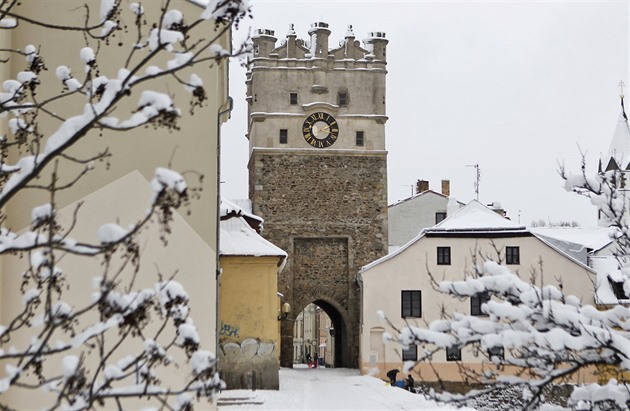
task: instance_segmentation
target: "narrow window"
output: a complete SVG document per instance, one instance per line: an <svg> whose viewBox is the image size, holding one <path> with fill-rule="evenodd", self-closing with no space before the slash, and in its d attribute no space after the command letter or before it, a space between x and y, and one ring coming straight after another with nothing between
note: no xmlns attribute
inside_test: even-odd
<svg viewBox="0 0 630 411"><path fill-rule="evenodd" d="M356 141L356 146L364 146L364 132L362 131L357 131L356 134L356 138L355 143Z"/></svg>
<svg viewBox="0 0 630 411"><path fill-rule="evenodd" d="M447 213L445 212L436 212L435 215L435 222L436 224L446 219Z"/></svg>
<svg viewBox="0 0 630 411"><path fill-rule="evenodd" d="M450 265L451 263L451 248L449 247L437 247L437 264L440 265Z"/></svg>
<svg viewBox="0 0 630 411"><path fill-rule="evenodd" d="M290 104L293 105L297 105L298 103L298 94L293 92L291 93L290 94Z"/></svg>
<svg viewBox="0 0 630 411"><path fill-rule="evenodd" d="M288 140L288 130L286 129L280 129L280 133L279 140L280 144L287 144Z"/></svg>
<svg viewBox="0 0 630 411"><path fill-rule="evenodd" d="M520 264L520 251L518 246L507 246L506 249L506 264Z"/></svg>
<svg viewBox="0 0 630 411"><path fill-rule="evenodd" d="M470 302L471 306L471 316L485 316L481 308L482 304L487 303L490 299L490 295L486 292L482 292L471 296Z"/></svg>
<svg viewBox="0 0 630 411"><path fill-rule="evenodd" d="M446 352L446 360L449 361L461 361L461 349L458 347L447 347Z"/></svg>
<svg viewBox="0 0 630 411"><path fill-rule="evenodd" d="M402 290L401 293L401 318L414 317L418 318L422 317L421 302L421 290Z"/></svg>
<svg viewBox="0 0 630 411"><path fill-rule="evenodd" d="M403 348L402 355L402 360L405 361L416 361L417 359L417 347L416 345L412 345L407 348Z"/></svg>
<svg viewBox="0 0 630 411"><path fill-rule="evenodd" d="M338 105L341 107L347 106L347 93L345 92L339 92L338 95Z"/></svg>
<svg viewBox="0 0 630 411"><path fill-rule="evenodd" d="M504 348L499 346L491 347L488 351L488 355L491 359L493 357L497 357L501 360L505 359L504 358Z"/></svg>

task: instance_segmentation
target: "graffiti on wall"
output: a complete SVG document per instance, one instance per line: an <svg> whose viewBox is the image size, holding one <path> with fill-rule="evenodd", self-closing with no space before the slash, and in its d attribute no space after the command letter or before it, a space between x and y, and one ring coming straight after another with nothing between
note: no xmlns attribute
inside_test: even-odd
<svg viewBox="0 0 630 411"><path fill-rule="evenodd" d="M239 336L239 327L231 324L221 322L220 335L220 336L229 337L234 337L238 338Z"/></svg>

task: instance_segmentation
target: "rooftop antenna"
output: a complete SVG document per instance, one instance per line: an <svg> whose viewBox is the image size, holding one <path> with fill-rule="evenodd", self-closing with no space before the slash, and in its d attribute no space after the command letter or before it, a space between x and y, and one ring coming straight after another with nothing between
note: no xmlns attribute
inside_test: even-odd
<svg viewBox="0 0 630 411"><path fill-rule="evenodd" d="M621 80L618 85L620 88L620 98L621 102L622 112L623 115L625 120L627 121L628 119L625 112L624 101L624 95L623 88L625 85L625 83Z"/></svg>
<svg viewBox="0 0 630 411"><path fill-rule="evenodd" d="M476 164L466 165L466 167L474 167L476 170L476 180L474 184L475 192L477 202L479 199L479 188L481 175L479 165L477 162Z"/></svg>

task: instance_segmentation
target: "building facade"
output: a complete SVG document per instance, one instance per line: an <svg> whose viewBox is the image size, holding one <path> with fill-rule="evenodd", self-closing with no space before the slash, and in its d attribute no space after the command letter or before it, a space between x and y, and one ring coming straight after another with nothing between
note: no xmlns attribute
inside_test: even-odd
<svg viewBox="0 0 630 411"><path fill-rule="evenodd" d="M324 310L331 319L336 333L335 366L358 367L359 295L355 275L359 267L387 254L387 153L385 149L386 95L386 37L382 32L370 33L361 46L350 26L339 48L329 48L328 39L331 32L325 22L311 24L309 41L298 39L292 25L284 41L277 47L274 30L259 29L252 38L254 50L247 75L249 162L249 193L254 213L265 219L263 236L289 253L287 267L279 277L279 290L296 315L311 302ZM282 321L281 364L290 367L293 363L293 321Z"/></svg>
<svg viewBox="0 0 630 411"><path fill-rule="evenodd" d="M447 296L436 289L435 282L461 280L472 275L485 259L491 259L505 265L523 279L553 285L563 284L563 292L567 295L576 295L583 303L594 304L594 289L590 286L597 279L595 271L538 236L525 227L500 216L497 212L474 200L439 224L425 230L417 237L395 252L362 268L359 274L362 286L361 372L365 374L378 370L378 375L383 379L387 370L402 366L404 361L415 361L432 346L419 347L414 345L405 350L396 342L384 342L383 335L392 331L377 312L381 311L399 330L407 324L425 328L434 321L456 312L466 315L485 316L480 306L488 300L481 295L463 299ZM431 382L442 381L463 382L467 375L461 373L461 364L480 372L488 366L483 353L466 350L451 352L441 350L433 355L432 360L419 363L413 370L413 379ZM580 381L596 381L591 372L574 377Z"/></svg>
<svg viewBox="0 0 630 411"><path fill-rule="evenodd" d="M218 143L220 126L229 116L227 60L213 65L203 64L192 70L202 79L208 97L202 107L197 107L193 117L188 111L190 96L174 78L164 78L148 84L150 89L177 96L172 101L182 110L177 133L164 128L142 127L126 133L105 130L89 133L66 153L73 158L86 159L106 150L112 155L107 162L95 162L95 167L65 191L58 192L55 199L61 222L72 228L71 237L95 242L97 229L104 223L117 222L123 226L136 223L145 214L153 194L150 183L157 167L169 167L178 171L193 170L206 178L198 185L190 178L190 185L199 189L197 198L191 202L190 212L175 213L167 248L163 244L157 224L151 225L140 237L143 263L137 274L136 287L153 287L161 274L169 278L176 273L175 279L182 284L190 297L191 315L197 327L201 346L216 353L216 307L218 211ZM87 45L98 51L100 75L117 79L119 69L125 66L128 51L138 41L136 32L122 31L116 37L123 47L113 44L108 47L75 31L56 30L21 22L17 28L0 32L3 49L22 50L29 44L35 45L45 60L48 70L41 73L38 96L42 101L59 94L63 86L54 73L59 65L69 66L78 80L83 81L81 49ZM92 25L98 17L98 3L87 22L85 2L72 0L49 2L22 2L16 10L32 19L62 26ZM59 264L67 277L68 290L64 290L64 300L77 308L90 303L94 277L102 275L102 260L68 255ZM28 259L4 255L0 261L0 324L9 324L22 306L21 275ZM41 190L30 190L12 200L6 208L7 226L17 231L30 226L32 208L51 201L48 193ZM44 408L50 397L38 391L16 389L3 393L3 402L11 404L14 409ZM48 109L62 119L83 112L85 100L78 92L48 105ZM28 65L24 58L3 53L3 79L15 78ZM171 5L190 19L200 16L204 8L186 0L176 0ZM165 376L162 384L174 387L189 379L189 369L180 368ZM76 176L78 166L61 162L55 171L63 185ZM134 93L127 102L121 101L113 115L124 119L137 105L139 94ZM59 119L42 116L38 126L41 134L50 135L60 127ZM146 20L159 19L161 8L145 5ZM231 39L229 30L216 41L225 49L230 49ZM128 353L137 352L137 347L122 346L115 361ZM212 35L215 23L209 22L203 36ZM149 407L147 400L141 400L130 408ZM135 275L129 266L120 276ZM135 63L144 53L137 52L131 62ZM5 121L2 135L9 134ZM33 335L24 335L24 341L30 341ZM19 340L12 340L6 345L19 344ZM213 410L217 404L203 404ZM51 358L50 364L62 362Z"/></svg>
<svg viewBox="0 0 630 411"><path fill-rule="evenodd" d="M220 239L220 264L221 270L219 300L219 340L218 355L221 378L226 384L227 389L279 389L279 350L278 331L280 316L277 305L277 283L278 273L284 265L286 253L260 236L254 228L259 221L235 204L223 200L221 204ZM254 220L254 227L247 223Z"/></svg>

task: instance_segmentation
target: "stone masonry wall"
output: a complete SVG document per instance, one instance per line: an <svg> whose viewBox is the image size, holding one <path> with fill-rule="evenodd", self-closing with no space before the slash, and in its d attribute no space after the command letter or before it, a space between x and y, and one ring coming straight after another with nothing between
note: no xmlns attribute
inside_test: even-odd
<svg viewBox="0 0 630 411"><path fill-rule="evenodd" d="M291 305L296 316L306 304L315 301L324 301L336 308L345 328L339 338L343 345L339 366L358 368L360 311L359 290L355 277L359 268L385 255L387 251L387 197L386 152L361 152L345 150L304 150L298 151L254 150L250 162L250 195L254 213L265 219L263 236L289 253L287 265L279 277L279 290ZM292 322L282 322L281 364L288 367L292 365Z"/></svg>

